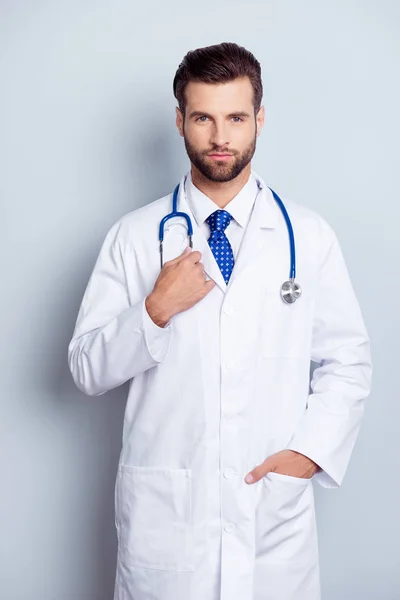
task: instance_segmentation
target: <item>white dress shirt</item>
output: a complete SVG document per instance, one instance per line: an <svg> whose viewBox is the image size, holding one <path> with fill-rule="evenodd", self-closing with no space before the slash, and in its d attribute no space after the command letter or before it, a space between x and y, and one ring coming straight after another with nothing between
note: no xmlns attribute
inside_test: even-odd
<svg viewBox="0 0 400 600"><path fill-rule="evenodd" d="M258 191L258 185L255 176L251 173L247 182L237 195L223 209L230 213L233 218L225 231L225 233L231 245L234 257L236 258L245 230L251 214ZM190 173L186 179L185 190L188 204L195 218L197 224L203 229L206 240L210 235L210 229L206 219L214 212L221 208L195 186Z"/></svg>

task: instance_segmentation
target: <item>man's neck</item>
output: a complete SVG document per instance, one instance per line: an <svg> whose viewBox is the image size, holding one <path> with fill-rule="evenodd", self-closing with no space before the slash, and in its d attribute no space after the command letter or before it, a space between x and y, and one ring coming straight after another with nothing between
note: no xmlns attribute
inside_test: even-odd
<svg viewBox="0 0 400 600"><path fill-rule="evenodd" d="M202 175L198 169L192 164L191 167L191 175L193 184L216 204L222 209L239 193L249 180L251 173L251 166L250 162L235 179L227 182L215 182L211 181Z"/></svg>

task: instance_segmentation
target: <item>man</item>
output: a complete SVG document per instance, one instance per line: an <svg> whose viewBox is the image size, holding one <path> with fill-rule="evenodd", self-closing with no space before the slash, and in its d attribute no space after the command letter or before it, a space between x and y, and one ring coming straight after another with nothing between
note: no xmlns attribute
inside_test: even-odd
<svg viewBox="0 0 400 600"><path fill-rule="evenodd" d="M124 216L108 231L84 296L69 349L69 365L76 384L84 393L97 396L130 380L115 498L118 554L114 600L319 600L320 591L313 480L328 488L340 486L359 430L364 398L369 394L371 369L368 338L337 240L331 228L318 214L285 199L295 236L297 272L303 295L294 304L283 303L280 292L291 262L287 224L271 191L250 166L264 121L260 64L251 53L235 44L225 43L187 53L174 78L177 128L185 143L192 169L180 182L177 209L190 215L193 226L193 249L188 248L186 221L176 216L167 222L164 240L164 263L160 273L158 230L161 219L171 211L171 194ZM309 388L310 359L318 364Z"/></svg>

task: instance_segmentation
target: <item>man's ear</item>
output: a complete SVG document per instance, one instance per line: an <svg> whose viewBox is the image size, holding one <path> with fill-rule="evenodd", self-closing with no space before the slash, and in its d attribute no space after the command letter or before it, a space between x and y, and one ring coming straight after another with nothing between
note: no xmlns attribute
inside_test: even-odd
<svg viewBox="0 0 400 600"><path fill-rule="evenodd" d="M184 135L183 128L184 117L183 119L183 114L179 107L176 107L176 125L180 134L183 138Z"/></svg>
<svg viewBox="0 0 400 600"><path fill-rule="evenodd" d="M256 121L257 137L259 136L261 132L264 125L265 119L265 111L264 106L261 106L256 116Z"/></svg>

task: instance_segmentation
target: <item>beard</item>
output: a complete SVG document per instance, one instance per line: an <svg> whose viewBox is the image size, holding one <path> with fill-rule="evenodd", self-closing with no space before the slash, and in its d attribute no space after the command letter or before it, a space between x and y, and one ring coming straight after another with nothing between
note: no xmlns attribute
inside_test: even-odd
<svg viewBox="0 0 400 600"><path fill-rule="evenodd" d="M200 151L190 144L185 135L184 140L187 153L190 160L202 175L207 179L213 182L217 182L221 183L230 181L236 178L252 160L256 147L256 136L244 151L239 152L228 149L226 153L233 154L232 160L228 162L220 162L214 161L207 156L213 152L223 152L216 147L210 150Z"/></svg>

